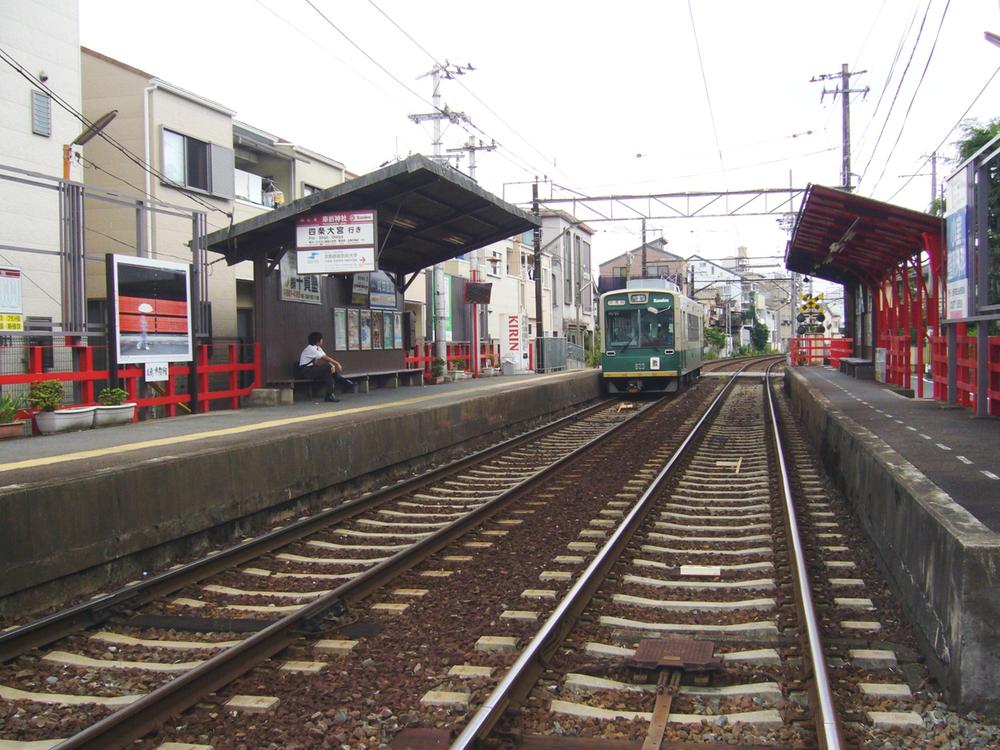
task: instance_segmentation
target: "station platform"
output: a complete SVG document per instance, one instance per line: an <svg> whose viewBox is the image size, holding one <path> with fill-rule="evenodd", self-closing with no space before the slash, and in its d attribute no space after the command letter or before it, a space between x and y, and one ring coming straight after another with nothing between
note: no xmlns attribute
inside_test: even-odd
<svg viewBox="0 0 1000 750"><path fill-rule="evenodd" d="M828 473L854 509L856 517L870 539L921 641L931 671L957 705L989 710L1000 708L995 676L1000 665L1000 501L1000 419L977 419L970 411L931 400L908 398L886 384L855 378L824 366L787 368L785 384L804 434L816 449Z"/></svg>
<svg viewBox="0 0 1000 750"><path fill-rule="evenodd" d="M464 380L434 386L378 389L365 394L342 394L340 403L317 401L152 420L116 427L0 442L0 570L0 621L112 586L151 571L158 570L321 507L390 480L392 467L412 466L411 462L439 460L505 427L569 410L601 396L596 369L536 375L530 374Z"/></svg>
<svg viewBox="0 0 1000 750"><path fill-rule="evenodd" d="M802 369L813 388L827 399L832 407L877 435L991 531L1000 532L1000 420L993 418L976 418L972 411L933 400L906 397L892 387L872 380L855 379L829 367Z"/></svg>

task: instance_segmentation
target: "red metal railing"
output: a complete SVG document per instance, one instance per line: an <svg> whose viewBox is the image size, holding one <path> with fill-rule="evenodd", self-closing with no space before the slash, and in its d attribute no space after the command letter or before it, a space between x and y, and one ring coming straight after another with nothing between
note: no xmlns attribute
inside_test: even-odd
<svg viewBox="0 0 1000 750"><path fill-rule="evenodd" d="M978 372L977 361L977 345L976 336L967 334L965 324L957 324L958 332L956 339L956 379L957 403L970 409L976 409L976 385ZM931 340L932 346L932 370L934 400L947 401L948 379L947 365L948 361L946 336L932 336ZM1000 336L990 336L988 340L988 396L989 400L988 413L992 416L1000 416Z"/></svg>
<svg viewBox="0 0 1000 750"><path fill-rule="evenodd" d="M426 342L416 346L404 360L408 367L418 367L423 369L423 378L428 381L431 377L431 366L436 357L434 351L435 346L433 342ZM470 342L446 342L446 360L448 369L453 369L453 365L460 362L463 369L471 372L472 356ZM499 344L483 342L480 346L479 359L479 369L488 366L497 366L499 362Z"/></svg>
<svg viewBox="0 0 1000 750"><path fill-rule="evenodd" d="M852 349L852 340L840 337L805 337L790 339L789 351L790 365L814 365L823 364L824 360L828 360L832 366L839 369L840 359L851 355Z"/></svg>
<svg viewBox="0 0 1000 750"><path fill-rule="evenodd" d="M239 398L247 395L261 383L259 343L198 345L194 367L197 380L197 397L192 403L192 394L177 387L181 378L186 379L193 371L189 363L169 364L167 380L163 383L160 395L149 397L139 397L140 382L145 374L144 368L136 366L121 366L118 371L119 384L126 390L130 401L136 402L139 407L164 406L167 416L175 416L179 408L185 411L206 412L213 401L228 401L228 408L239 409ZM109 380L109 370L94 368L95 352L103 347L68 343L66 347L74 353L75 368L71 370L44 370L43 363L45 346L29 346L27 372L0 375L0 386L24 385L51 380L79 383L79 401L66 405L83 406L96 404L96 386ZM226 350L226 361L213 363L210 356L213 348ZM253 373L253 382L242 388L239 383L241 373ZM212 375L228 374L225 387L219 390L212 390L213 385L218 385L219 380ZM252 355L251 361L240 361L246 358L247 351Z"/></svg>

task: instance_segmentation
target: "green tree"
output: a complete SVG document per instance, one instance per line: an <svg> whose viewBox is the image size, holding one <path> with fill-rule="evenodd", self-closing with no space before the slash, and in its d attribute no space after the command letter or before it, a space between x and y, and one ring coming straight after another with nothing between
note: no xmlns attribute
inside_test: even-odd
<svg viewBox="0 0 1000 750"><path fill-rule="evenodd" d="M755 319L751 334L751 343L754 351L763 353L767 351L769 339L769 331L768 327Z"/></svg>
<svg viewBox="0 0 1000 750"><path fill-rule="evenodd" d="M704 328L704 345L706 350L716 357L725 344L725 337L722 331L716 328L710 327Z"/></svg>

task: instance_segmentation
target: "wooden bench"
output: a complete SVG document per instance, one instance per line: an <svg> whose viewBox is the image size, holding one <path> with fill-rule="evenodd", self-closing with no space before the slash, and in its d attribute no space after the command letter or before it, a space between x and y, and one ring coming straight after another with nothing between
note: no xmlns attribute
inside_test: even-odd
<svg viewBox="0 0 1000 750"><path fill-rule="evenodd" d="M358 393L369 393L373 385L377 388L398 388L401 382L405 386L423 385L423 370L418 368L352 373L343 373L343 376L354 383L353 392ZM273 379L267 382L270 387L295 389L304 386L309 388L309 398L315 398L316 386L322 386L322 380L290 377L285 379Z"/></svg>
<svg viewBox="0 0 1000 750"><path fill-rule="evenodd" d="M872 360L859 358L847 357L840 359L839 370L843 373L858 379L863 379L874 380L874 364Z"/></svg>
<svg viewBox="0 0 1000 750"><path fill-rule="evenodd" d="M343 373L344 377L355 383L354 392L363 393L370 392L372 384L377 388L398 388L401 383L406 386L423 385L423 370L418 368L402 369L360 373Z"/></svg>

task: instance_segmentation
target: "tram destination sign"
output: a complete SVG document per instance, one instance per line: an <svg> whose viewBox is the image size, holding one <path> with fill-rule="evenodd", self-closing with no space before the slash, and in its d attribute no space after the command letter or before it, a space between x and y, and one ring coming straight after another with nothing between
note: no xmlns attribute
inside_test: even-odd
<svg viewBox="0 0 1000 750"><path fill-rule="evenodd" d="M362 273L376 270L375 250L377 242L377 213L373 211L322 212L299 217L296 228L296 262L298 274Z"/></svg>

